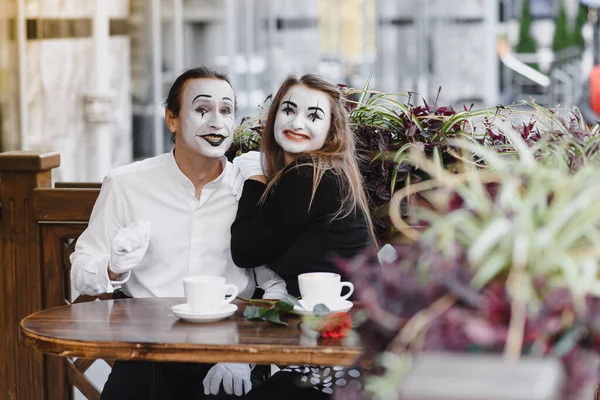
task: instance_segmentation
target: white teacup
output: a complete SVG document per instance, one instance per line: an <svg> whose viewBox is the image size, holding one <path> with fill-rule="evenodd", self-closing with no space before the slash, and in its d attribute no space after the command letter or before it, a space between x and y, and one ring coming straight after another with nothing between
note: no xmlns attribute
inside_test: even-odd
<svg viewBox="0 0 600 400"><path fill-rule="evenodd" d="M201 275L183 278L185 298L190 307L191 311L200 313L219 309L234 300L238 294L238 289L235 285L227 284L225 278L213 276L204 276Z"/></svg>
<svg viewBox="0 0 600 400"><path fill-rule="evenodd" d="M342 301L348 299L352 294L354 290L353 284L349 282L342 282L340 274L321 272L300 274L298 278L299 287L303 302L307 309L312 310L316 304L323 304L332 309ZM341 294L343 287L349 287L349 292L342 296Z"/></svg>

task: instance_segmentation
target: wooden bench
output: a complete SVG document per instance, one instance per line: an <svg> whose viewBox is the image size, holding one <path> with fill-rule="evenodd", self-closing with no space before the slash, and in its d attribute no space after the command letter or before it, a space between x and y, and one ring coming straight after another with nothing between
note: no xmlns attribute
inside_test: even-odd
<svg viewBox="0 0 600 400"><path fill-rule="evenodd" d="M83 374L95 360L75 359L43 355L19 343L18 330L19 321L30 313L71 302L70 266L69 257L74 248L75 241L87 225L91 211L99 193L100 183L58 183L53 187L51 171L60 165L59 153L25 152L0 153L0 255L1 259L0 288L0 399L73 399L73 386L78 389L89 399L100 399L99 389ZM89 296L79 296L74 302L96 300Z"/></svg>

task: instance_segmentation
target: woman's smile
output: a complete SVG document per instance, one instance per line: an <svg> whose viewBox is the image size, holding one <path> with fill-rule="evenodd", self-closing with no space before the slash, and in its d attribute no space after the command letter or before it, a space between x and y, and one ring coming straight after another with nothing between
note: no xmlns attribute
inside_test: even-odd
<svg viewBox="0 0 600 400"><path fill-rule="evenodd" d="M285 130L283 133L287 139L299 142L306 140L310 140L309 136L304 134L295 132L291 130Z"/></svg>

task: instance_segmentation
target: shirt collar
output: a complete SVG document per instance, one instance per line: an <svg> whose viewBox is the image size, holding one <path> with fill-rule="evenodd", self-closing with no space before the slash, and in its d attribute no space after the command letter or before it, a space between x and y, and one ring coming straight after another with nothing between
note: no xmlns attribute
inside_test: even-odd
<svg viewBox="0 0 600 400"><path fill-rule="evenodd" d="M168 168L172 175L176 180L178 182L187 187L195 188L190 179L182 172L176 162L174 155L174 148L170 151L170 156L168 159ZM209 187L215 186L223 182L230 173L231 172L226 157L222 156L220 159L223 168L221 174L217 178L210 182L205 186Z"/></svg>
<svg viewBox="0 0 600 400"><path fill-rule="evenodd" d="M224 156L220 158L220 159L222 166L222 171L220 175L214 180L210 183L217 185L223 182L230 173L229 164L226 157Z"/></svg>

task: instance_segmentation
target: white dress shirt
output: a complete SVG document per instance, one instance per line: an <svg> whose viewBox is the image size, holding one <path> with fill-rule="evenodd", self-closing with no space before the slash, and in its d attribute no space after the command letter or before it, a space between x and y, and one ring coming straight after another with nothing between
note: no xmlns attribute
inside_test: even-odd
<svg viewBox="0 0 600 400"><path fill-rule="evenodd" d="M228 284L236 284L242 297L251 297L255 287L253 270L237 268L232 260L230 248L230 229L236 215L238 203L229 186L232 164L222 158L223 172L219 177L204 186L199 199L195 199L195 186L180 170L172 152L115 169L105 177L99 196L94 206L87 229L80 235L70 259L72 264L71 279L75 289L83 294L94 295L113 292L114 286L121 285L125 294L134 297L184 297L183 278L194 275L208 275L225 277ZM140 263L129 273L118 281L110 281L107 270L111 255L111 241L120 229L139 220L150 221L151 233L148 249ZM264 266L255 270L259 286L279 297L285 293L285 283L278 275Z"/></svg>

